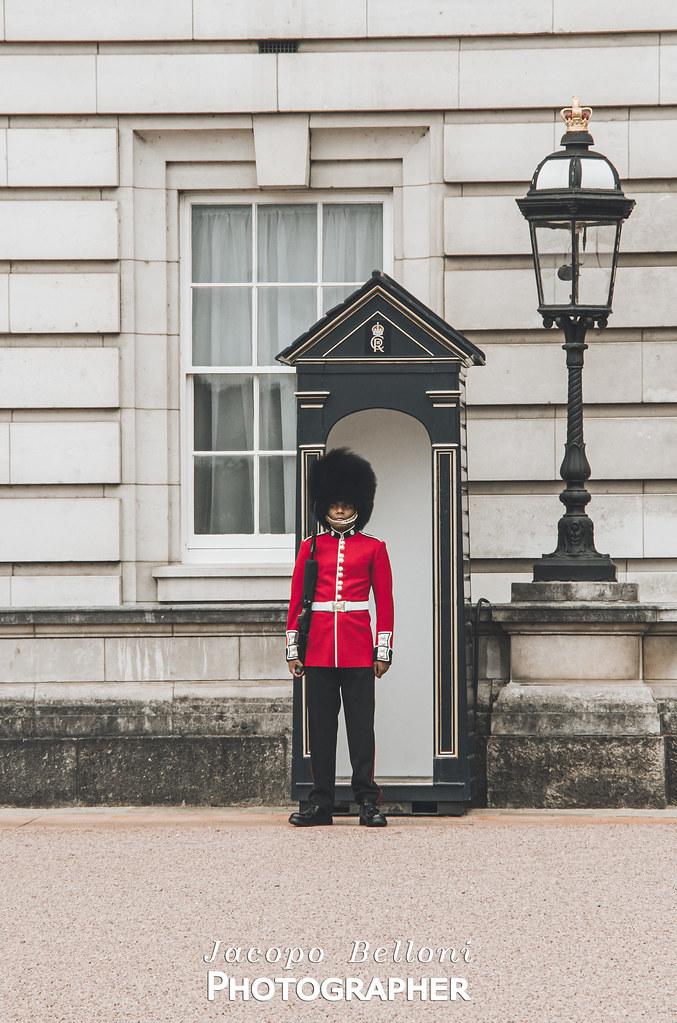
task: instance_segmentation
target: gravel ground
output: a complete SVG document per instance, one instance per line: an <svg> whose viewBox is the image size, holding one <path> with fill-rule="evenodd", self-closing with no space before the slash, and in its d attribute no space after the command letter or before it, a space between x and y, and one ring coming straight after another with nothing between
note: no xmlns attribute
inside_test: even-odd
<svg viewBox="0 0 677 1023"><path fill-rule="evenodd" d="M387 829L358 828L356 819L337 820L332 828L293 829L285 822L290 807L244 809L136 808L63 810L0 810L0 958L0 1022L5 1023L203 1023L210 1021L349 1020L353 1023L453 1018L468 1023L677 1023L676 811L471 811L463 819L391 818ZM292 991L289 1000L229 1001L225 991L207 1001L207 971L216 969L237 977L357 978L433 977L466 979L470 1000L413 1001L299 1000ZM223 949L237 947L323 949L323 961L292 966L224 962ZM414 948L469 948L470 961L393 962L396 939ZM348 963L355 940L386 947L384 962ZM221 943L216 962L205 964L217 941Z"/></svg>

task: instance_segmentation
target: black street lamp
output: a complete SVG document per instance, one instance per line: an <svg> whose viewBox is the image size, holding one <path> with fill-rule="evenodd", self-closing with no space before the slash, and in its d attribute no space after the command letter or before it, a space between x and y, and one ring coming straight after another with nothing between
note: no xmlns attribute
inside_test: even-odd
<svg viewBox="0 0 677 1023"><path fill-rule="evenodd" d="M587 328L594 326L605 327L610 316L622 223L630 214L636 202L624 196L616 169L604 155L588 150L594 141L588 130L591 108L581 108L575 96L572 107L563 109L561 115L567 126L561 142L565 149L550 154L535 170L527 196L516 203L529 223L539 300L539 312L547 329L555 324L564 331L568 373L567 438L560 474L566 485L559 498L567 509L558 524L558 547L534 564L534 581L559 580L616 581L616 567L609 556L595 551L593 522L584 510L591 498L584 484L591 474L583 437L582 372Z"/></svg>

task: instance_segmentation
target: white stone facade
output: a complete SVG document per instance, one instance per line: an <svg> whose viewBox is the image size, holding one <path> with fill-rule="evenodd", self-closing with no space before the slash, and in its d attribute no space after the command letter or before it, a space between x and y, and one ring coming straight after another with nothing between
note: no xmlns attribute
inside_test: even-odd
<svg viewBox="0 0 677 1023"><path fill-rule="evenodd" d="M291 546L211 549L186 557L185 416L182 354L186 194L250 202L265 194L296 202L329 195L381 197L390 210L384 268L487 352L487 365L468 374L468 453L473 599L509 600L511 582L529 579L532 561L555 546L566 413L566 377L562 337L540 325L526 224L515 207L538 161L559 145L559 112L575 92L596 110L590 127L598 148L613 160L636 207L623 233L613 315L605 332L591 331L583 381L597 548L616 560L620 580L640 583L640 600L677 601L677 7L664 0L637 5L554 0L512 2L348 0L337 6L304 0L150 0L143 2L4 0L4 41L0 46L0 442L0 607L39 607L285 599L292 559ZM298 40L296 53L258 53L258 39ZM121 648L116 678L134 677L134 658Z"/></svg>

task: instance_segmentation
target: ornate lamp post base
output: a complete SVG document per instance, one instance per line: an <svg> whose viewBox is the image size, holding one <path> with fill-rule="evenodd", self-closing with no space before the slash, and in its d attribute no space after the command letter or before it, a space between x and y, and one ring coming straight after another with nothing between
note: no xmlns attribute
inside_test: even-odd
<svg viewBox="0 0 677 1023"><path fill-rule="evenodd" d="M561 316L555 322L564 331L568 376L567 438L560 474L566 485L559 497L567 511L558 522L558 543L555 551L542 557L533 567L534 582L549 581L616 581L616 567L608 555L597 552L595 548L593 523L585 510L591 496L584 485L592 472L585 453L583 434L583 407L582 378L586 331L594 323L590 317Z"/></svg>
<svg viewBox="0 0 677 1023"><path fill-rule="evenodd" d="M552 553L545 555L533 565L533 582L558 581L586 581L615 582L617 578L616 573L616 566L607 555L589 551L579 556L568 555L558 550Z"/></svg>

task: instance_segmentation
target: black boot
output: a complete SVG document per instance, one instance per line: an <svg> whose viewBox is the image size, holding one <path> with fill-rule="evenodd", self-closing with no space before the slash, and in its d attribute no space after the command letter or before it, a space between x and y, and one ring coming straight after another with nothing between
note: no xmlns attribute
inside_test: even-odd
<svg viewBox="0 0 677 1023"><path fill-rule="evenodd" d="M330 825L334 824L331 811L314 804L310 804L306 810L293 812L289 818L289 823L296 826L307 826Z"/></svg>
<svg viewBox="0 0 677 1023"><path fill-rule="evenodd" d="M387 820L383 813L378 808L375 804L368 802L362 802L360 806L359 824L371 827L383 827L387 825Z"/></svg>

